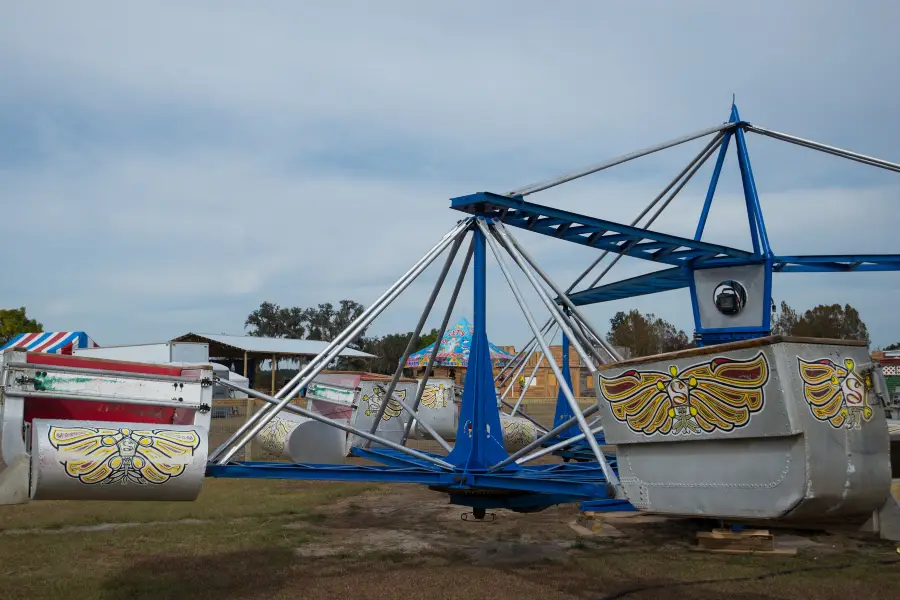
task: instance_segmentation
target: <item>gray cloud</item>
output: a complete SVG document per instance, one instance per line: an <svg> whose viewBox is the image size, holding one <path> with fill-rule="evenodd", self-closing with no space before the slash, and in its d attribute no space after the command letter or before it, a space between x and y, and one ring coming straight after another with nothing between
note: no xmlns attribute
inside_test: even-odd
<svg viewBox="0 0 900 600"><path fill-rule="evenodd" d="M246 314L264 300L299 306L349 297L369 303L459 219L448 198L486 189L500 192L724 120L734 91L744 117L759 124L895 160L900 121L890 108L900 86L893 74L900 44L891 30L900 12L892 2L828 6L810 2L761 2L739 8L698 1L611 8L597 3L492 2L486 5L426 6L411 2L345 2L331 6L223 3L215 11L185 2L123 7L99 2L23 4L7 9L0 27L0 135L0 167L5 199L1 233L10 251L0 303L25 306L50 329L87 329L102 345L162 339L188 331L241 332ZM778 253L896 252L894 207L900 186L897 176L752 136L748 140L771 241ZM533 201L628 222L700 148L697 142L532 197ZM879 345L900 339L890 300L900 289L900 277L890 274L780 276L774 294L801 309L820 302L850 302L859 308ZM733 153L704 240L746 247L750 244ZM494 342L520 344L529 334L498 271L491 266L489 329ZM559 282L567 285L596 254L537 235L517 233ZM686 291L590 307L600 329L615 309L653 310L689 331L692 326ZM711 166L707 165L654 227L671 233L692 236ZM376 322L375 332L412 329L437 265ZM655 268L625 259L610 276L619 279ZM461 298L458 315L472 307L468 293Z"/></svg>

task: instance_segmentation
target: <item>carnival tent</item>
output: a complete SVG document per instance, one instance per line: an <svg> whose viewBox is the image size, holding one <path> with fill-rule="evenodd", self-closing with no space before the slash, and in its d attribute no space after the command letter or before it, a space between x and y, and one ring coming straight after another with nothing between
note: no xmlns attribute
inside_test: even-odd
<svg viewBox="0 0 900 600"><path fill-rule="evenodd" d="M62 354L72 354L73 348L89 348L98 346L85 332L76 331L74 332L47 332L18 334L2 347L0 351L12 348L21 347L33 352L38 352Z"/></svg>
<svg viewBox="0 0 900 600"><path fill-rule="evenodd" d="M472 337L474 333L474 328L467 319L463 318L452 327L448 328L440 342L440 346L435 359L435 366L460 367L467 367ZM426 367L434 347L434 343L409 356L405 366L409 368ZM499 366L511 360L514 356L489 342L491 359L494 366Z"/></svg>

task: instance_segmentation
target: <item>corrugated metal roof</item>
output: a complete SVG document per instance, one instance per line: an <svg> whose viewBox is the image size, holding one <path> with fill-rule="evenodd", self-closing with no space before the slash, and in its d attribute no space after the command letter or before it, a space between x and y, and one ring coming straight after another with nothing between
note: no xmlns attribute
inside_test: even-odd
<svg viewBox="0 0 900 600"><path fill-rule="evenodd" d="M297 339L259 337L251 336L239 336L219 334L189 333L170 341L182 341L189 336L201 338L214 342L234 347L247 352L286 355L305 355L314 356L320 354L328 346L329 342ZM347 348L340 353L341 357L362 358L376 358L374 355Z"/></svg>

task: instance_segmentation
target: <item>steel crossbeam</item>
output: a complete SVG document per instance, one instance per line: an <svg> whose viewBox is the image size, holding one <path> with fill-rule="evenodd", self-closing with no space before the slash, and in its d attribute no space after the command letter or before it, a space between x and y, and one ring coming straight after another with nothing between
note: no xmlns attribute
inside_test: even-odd
<svg viewBox="0 0 900 600"><path fill-rule="evenodd" d="M679 267L689 265L710 267L730 264L737 260L745 264L764 262L765 256L742 250L648 230L524 201L520 198L512 198L487 192L483 192L451 199L451 208L464 212L497 219L505 224L598 249Z"/></svg>

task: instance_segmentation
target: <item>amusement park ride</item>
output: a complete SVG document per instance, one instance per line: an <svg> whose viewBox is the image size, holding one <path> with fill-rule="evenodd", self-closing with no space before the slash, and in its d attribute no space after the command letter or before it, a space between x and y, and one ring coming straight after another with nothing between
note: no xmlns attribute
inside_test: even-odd
<svg viewBox="0 0 900 600"><path fill-rule="evenodd" d="M503 194L483 192L452 199L450 207L467 215L274 397L218 377L209 368L153 365L10 350L3 354L2 458L7 468L0 474L0 504L46 499L193 500L206 477L348 480L420 484L448 495L451 503L472 507L476 519L497 506L526 513L569 502L744 521L869 523L884 536L897 538L898 509L891 495L890 437L885 410L891 401L879 365L872 362L865 342L771 337L772 282L774 273L900 271L900 255L778 256L769 243L745 138L751 132L900 173L900 165L765 129L741 120L735 106L723 124L550 180ZM712 137L701 151L629 226L528 202L526 196L707 135ZM439 331L442 339L470 264L473 270L474 332L458 415L448 422L428 386L435 354L420 381L404 379L403 368L466 237L471 237ZM581 313L583 305L684 288L690 289L698 348L625 361ZM396 373L368 386L363 376L349 382L321 371L446 250L447 256ZM534 336L513 360L495 376L486 333L487 255L493 255ZM736 148L753 250L743 250L701 241L727 151L732 141ZM565 290L552 280L512 234L515 227L597 249L601 255ZM498 397L498 388L519 376L533 352L540 351L560 384L553 426L542 426L506 399L511 385ZM659 233L648 228L700 168L717 152L715 166L693 239ZM267 403L222 444L210 451L209 429L213 382ZM597 403L582 411L573 394L568 365L569 344L596 381ZM296 434L316 445L335 443L369 464L304 460L289 439ZM598 283L623 255L667 265L664 270L604 285ZM255 437L291 462L242 462L233 459ZM539 324L512 273L520 269L551 319ZM447 452L440 454L406 447L409 436L435 439ZM574 290L609 253L617 255L587 287ZM559 331L563 339L563 365L556 362L547 344ZM528 464L549 454L565 462ZM307 408L292 403L299 395L307 399ZM655 207L656 211L642 227L637 224ZM344 403L345 412L322 409Z"/></svg>

